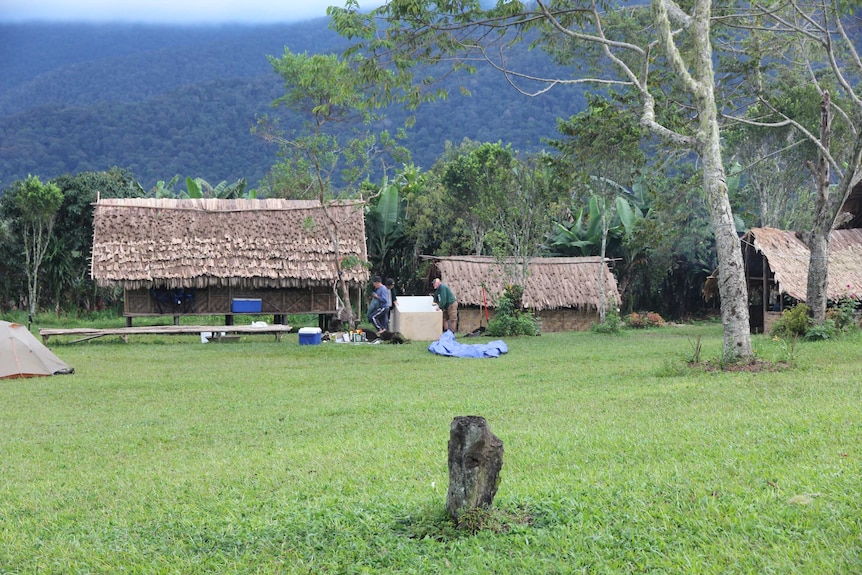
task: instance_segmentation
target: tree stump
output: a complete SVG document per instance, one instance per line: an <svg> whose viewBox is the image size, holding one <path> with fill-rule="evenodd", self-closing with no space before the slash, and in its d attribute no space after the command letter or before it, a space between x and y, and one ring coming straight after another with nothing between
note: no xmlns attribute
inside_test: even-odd
<svg viewBox="0 0 862 575"><path fill-rule="evenodd" d="M459 416L454 418L450 426L450 436L448 447L449 486L447 496L446 510L450 518L457 523L463 514L473 509L490 507L497 492L503 460L503 442L491 432L484 417L477 416Z"/></svg>

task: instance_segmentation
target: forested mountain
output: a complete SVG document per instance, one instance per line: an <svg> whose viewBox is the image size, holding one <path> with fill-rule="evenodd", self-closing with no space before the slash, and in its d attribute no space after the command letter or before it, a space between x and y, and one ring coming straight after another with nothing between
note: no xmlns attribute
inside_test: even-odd
<svg viewBox="0 0 862 575"><path fill-rule="evenodd" d="M282 56L285 46L295 52L320 53L338 51L345 41L327 29L326 18L301 23L266 26L171 27L138 25L0 24L0 189L32 173L46 179L69 173L104 170L116 166L129 169L146 189L177 174L201 178L214 183L245 178L253 188L277 159L275 148L249 133L257 115L271 112L271 102L284 93L281 79L273 71L265 56ZM449 100L421 107L407 143L418 166L428 169L445 148L446 141L459 142L466 137L481 141L501 141L523 151L541 148L541 138L555 136L555 119L579 112L584 104L581 92L564 88L533 99L519 94L495 71L481 68L477 74L452 81ZM548 65L541 52L525 52L519 57L528 58L533 69ZM399 109L388 111L394 128L405 116ZM473 96L460 96L459 86L466 86Z"/></svg>

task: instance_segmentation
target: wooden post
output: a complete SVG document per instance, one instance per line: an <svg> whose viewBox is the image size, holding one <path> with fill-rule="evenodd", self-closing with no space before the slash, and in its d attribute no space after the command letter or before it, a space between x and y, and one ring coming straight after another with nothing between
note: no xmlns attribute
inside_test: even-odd
<svg viewBox="0 0 862 575"><path fill-rule="evenodd" d="M478 508L488 508L492 505L500 480L499 474L503 463L503 442L491 432L485 419L479 416L459 416L454 418L450 426L450 439L448 445L449 486L447 496L446 510L450 518L457 523L465 512Z"/></svg>

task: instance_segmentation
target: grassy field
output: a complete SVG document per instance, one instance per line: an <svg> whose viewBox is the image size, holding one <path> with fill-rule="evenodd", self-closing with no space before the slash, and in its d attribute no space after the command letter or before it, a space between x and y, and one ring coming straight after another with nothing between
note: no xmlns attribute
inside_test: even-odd
<svg viewBox="0 0 862 575"><path fill-rule="evenodd" d="M411 573L540 574L563 573L859 574L862 565L862 336L793 346L758 335L754 343L764 361L793 361L792 369L755 372L711 372L685 367L700 337L703 360L720 357L721 327L713 323L616 334L569 333L505 339L510 351L499 359L453 359L430 355L425 344L299 346L295 333L276 343L266 336L246 336L239 343L202 345L197 337L174 336L107 339L72 345L52 342L52 350L76 369L75 375L0 382L0 573ZM483 415L505 446L502 481L486 528L474 533L454 529L445 517L448 426L457 415Z"/></svg>

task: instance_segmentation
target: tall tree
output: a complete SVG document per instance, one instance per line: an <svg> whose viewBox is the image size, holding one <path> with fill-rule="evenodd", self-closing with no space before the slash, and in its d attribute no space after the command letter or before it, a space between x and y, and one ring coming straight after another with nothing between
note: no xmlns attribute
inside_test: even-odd
<svg viewBox="0 0 862 575"><path fill-rule="evenodd" d="M380 119L374 112L375 103L368 97L368 81L357 72L358 60L342 59L334 55L295 54L286 49L282 58L270 57L271 65L284 81L286 93L273 104L287 107L303 116L304 120L301 128L287 135L281 133L276 124L265 117L259 122L256 132L267 140L279 144L283 159L276 167L282 178L283 195L317 200L324 216L322 222L334 254L334 263L338 289L343 304L339 312L339 319L352 324L355 318L350 303L349 289L343 274L343 265L361 265L365 262L348 262L342 257L340 231L344 223L329 206L334 196L343 199L357 196L361 182L369 176L376 160L386 165L386 159L406 161L406 152L395 141L386 130L375 132L373 123ZM360 212L363 204L357 203L355 209Z"/></svg>
<svg viewBox="0 0 862 575"><path fill-rule="evenodd" d="M442 181L450 195L450 212L453 217L451 222L454 231L456 217L469 232L472 253L481 256L486 249L486 236L489 230L493 228L494 212L499 200L506 195L506 190L512 185L513 169L516 158L510 146L504 146L500 143L478 143L466 141L459 148L460 154L446 165Z"/></svg>
<svg viewBox="0 0 862 575"><path fill-rule="evenodd" d="M82 172L75 175L66 175L50 180L63 192L63 201L57 215L53 236L45 261L46 276L43 290L53 296L55 309L92 309L98 299L110 293L97 287L89 278L93 236L93 224L94 204L98 198L117 198L142 197L146 194L129 171L115 167L105 172Z"/></svg>
<svg viewBox="0 0 862 575"><path fill-rule="evenodd" d="M862 59L857 48L858 34L858 4L838 0L825 0L813 2L794 1L785 3L757 2L736 23L739 28L749 30L746 47L749 55L749 84L760 105L781 119L776 122L767 117L759 121L748 117L739 120L755 126L780 128L792 126L817 148L817 156L809 160L808 165L814 179L815 195L812 225L802 236L810 250L806 300L818 324L824 321L827 304L828 264L830 233L842 224L841 208L855 186L862 180ZM784 68L793 70L817 91L820 101L809 100L809 110L819 105L819 123L813 127L798 114L783 108L774 97L783 93L772 88L784 78L778 71Z"/></svg>
<svg viewBox="0 0 862 575"><path fill-rule="evenodd" d="M329 8L336 31L359 41L348 54L361 53L370 56L363 70L368 77L381 77L381 70L391 70L393 84L383 86L376 96L387 98L395 92L411 105L442 94L427 93L429 68L422 68L421 80L413 82L418 65L440 67L445 62L454 62L454 69L469 69L478 58L490 62L526 93L536 95L560 85L589 82L601 86L614 86L635 91L640 102L640 124L670 145L687 149L701 158L703 189L710 211L719 263L719 286L725 357L732 360L752 357L745 279L741 251L728 194L727 179L722 159L711 34L712 3L708 0L694 0L684 8L672 0L652 0L650 9L625 3L600 3L576 0L537 0L535 4L506 0L485 11L478 0L431 2L427 0L393 0L368 13L359 12L358 4L352 0L343 8ZM565 54L575 71L572 77L537 78L532 70L512 70L508 65L505 48L518 41L540 42L551 54ZM676 89L674 106L684 106L689 113L666 116L657 107L670 84ZM582 47L583 59L572 58L570 47ZM586 70L580 61L598 65Z"/></svg>
<svg viewBox="0 0 862 575"><path fill-rule="evenodd" d="M521 264L516 284L525 287L529 260L540 255L547 250L544 241L552 229L556 220L560 219L568 206L568 192L553 166L552 158L547 154L541 153L524 157L518 157L513 168L513 176L511 185L504 189L505 194L494 204L494 218L495 228L505 242L501 256L513 256Z"/></svg>
<svg viewBox="0 0 862 575"><path fill-rule="evenodd" d="M578 176L575 180L577 187L587 189L590 196L590 228L601 232L599 254L604 261L607 255L609 232L616 223L621 245L631 236L637 205L633 209L628 200L634 199L633 189L636 180L643 171L646 161L643 145L643 131L636 118L623 108L615 106L607 99L588 95L588 106L585 111L565 121L558 122L563 138L549 143L561 152L556 162L572 167ZM604 274L598 278L601 305L599 310L601 322L605 320L606 304Z"/></svg>
<svg viewBox="0 0 862 575"><path fill-rule="evenodd" d="M52 183L43 184L38 177L31 175L22 182L16 182L3 196L6 218L11 216L13 224L17 229L19 239L24 258L24 268L27 281L29 319L31 323L38 309L39 271L46 254L52 234L57 213L63 201L63 195L59 187Z"/></svg>

